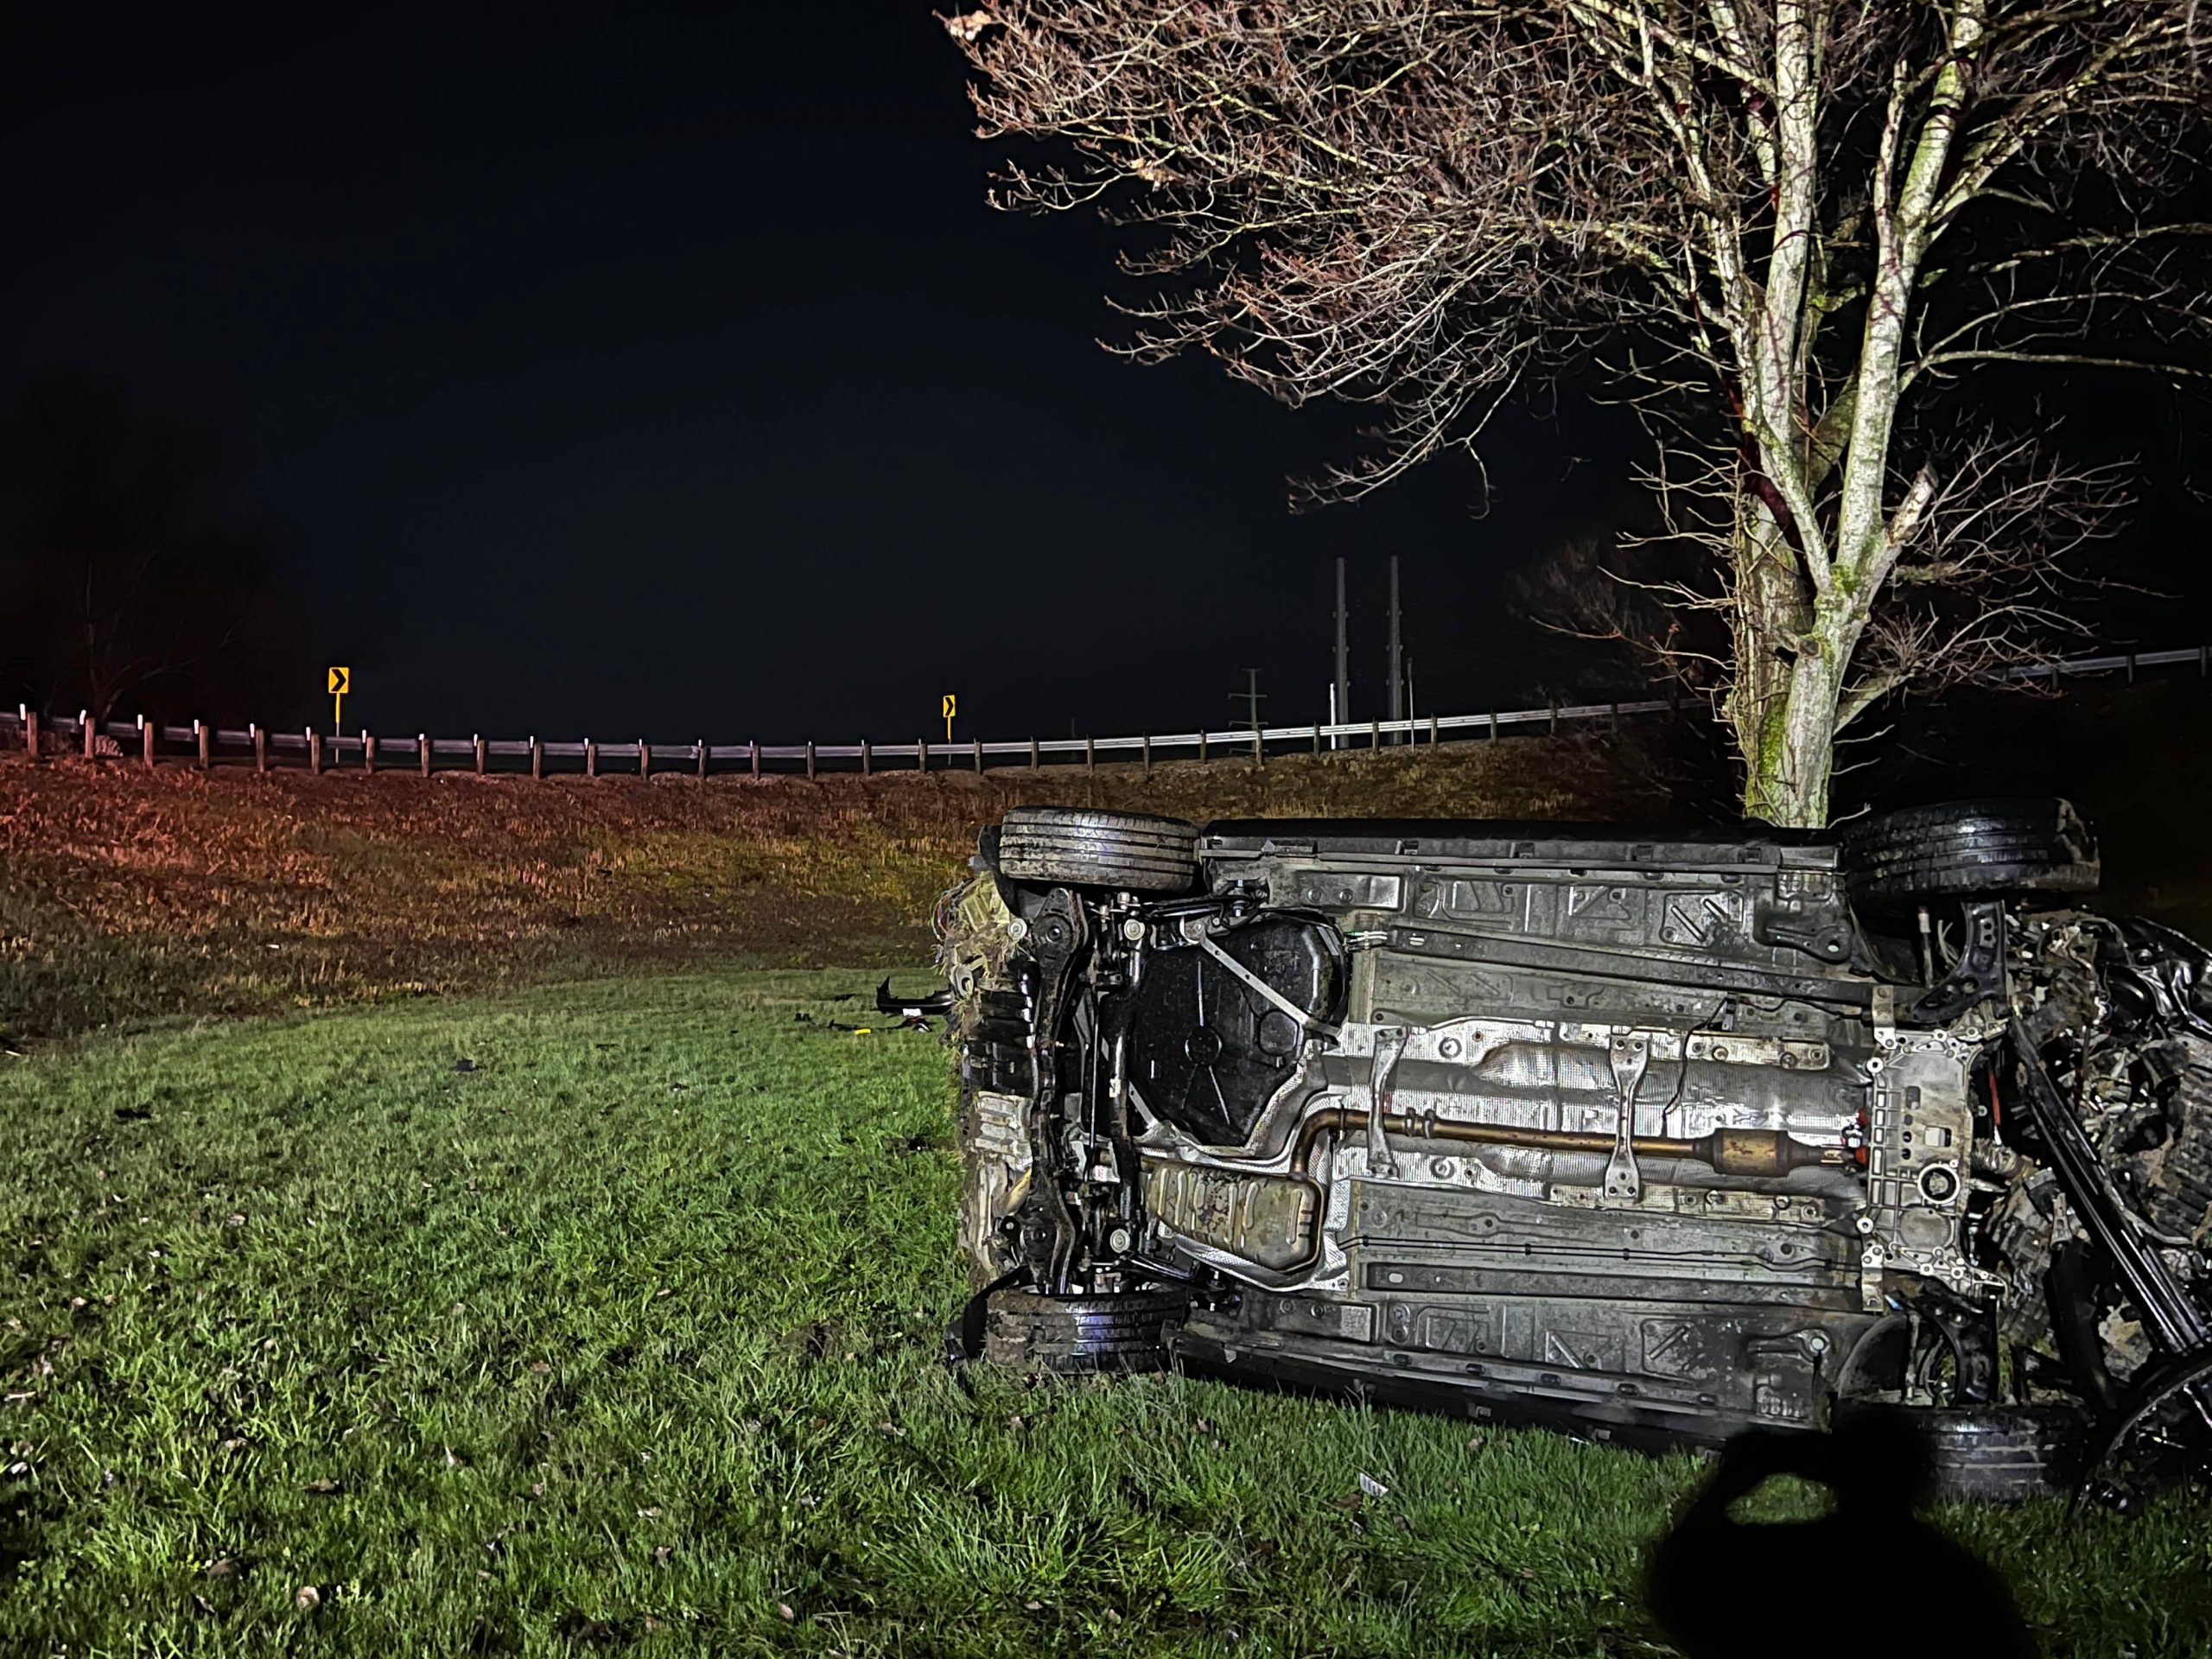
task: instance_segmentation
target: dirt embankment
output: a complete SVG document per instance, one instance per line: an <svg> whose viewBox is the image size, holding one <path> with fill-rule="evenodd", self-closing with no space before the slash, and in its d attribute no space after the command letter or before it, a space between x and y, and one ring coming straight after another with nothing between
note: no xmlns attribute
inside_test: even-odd
<svg viewBox="0 0 2212 1659"><path fill-rule="evenodd" d="M978 828L1018 802L1119 806L1187 817L1320 815L1723 821L1729 814L1730 768L1706 726L1631 721L1619 737L1600 733L1314 757L1163 764L1148 781L1135 766L700 780L277 773L0 758L0 1039L45 1037L95 1027L497 985L557 973L615 971L648 960L919 964L932 900L960 872ZM2062 698L1965 696L1910 713L1891 733L1846 753L1840 811L2006 792L2069 794L2101 830L2108 908L2146 913L2212 939L2212 871L2202 827L2212 816L2212 684L2174 674L2131 689L2115 680L2070 687Z"/></svg>
<svg viewBox="0 0 2212 1659"><path fill-rule="evenodd" d="M931 903L963 868L979 826L1022 801L1122 806L1198 818L1249 815L1651 816L1650 762L1632 745L1586 735L1388 753L1160 766L1148 782L1136 767L753 779L432 778L140 768L119 762L0 760L0 1036L16 1039L187 1015L244 1013L351 999L468 988L659 959L915 963L925 955Z"/></svg>

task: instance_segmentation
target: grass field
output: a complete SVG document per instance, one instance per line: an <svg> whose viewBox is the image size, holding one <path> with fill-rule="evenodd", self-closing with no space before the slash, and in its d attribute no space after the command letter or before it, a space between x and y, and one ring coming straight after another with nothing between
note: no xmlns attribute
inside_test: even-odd
<svg viewBox="0 0 2212 1659"><path fill-rule="evenodd" d="M1368 1411L1169 1377L1052 1387L940 1367L938 1335L963 1287L950 1242L955 1173L944 1051L915 1033L861 1034L866 976L830 971L636 976L105 1036L43 1046L0 1071L0 1651L13 1655L638 1653L1580 1654L1658 1650L1634 1600L1639 1554L1695 1477L1694 1465L1414 1414ZM2056 1507L1946 1513L1943 1522L2002 1566L2054 1654L2186 1656L2212 1646L2212 1508L2195 1500L2070 1523ZM1807 1617L1863 1618L1872 1653L1892 1641L1891 1574L1872 1539L1859 1559L1805 1563Z"/></svg>

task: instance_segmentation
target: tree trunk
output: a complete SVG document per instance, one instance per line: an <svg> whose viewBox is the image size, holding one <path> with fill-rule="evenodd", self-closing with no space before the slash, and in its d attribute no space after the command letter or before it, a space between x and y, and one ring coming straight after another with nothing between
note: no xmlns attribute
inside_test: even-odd
<svg viewBox="0 0 2212 1659"><path fill-rule="evenodd" d="M1746 499L1736 539L1732 633L1735 678L1726 710L1744 770L1742 804L1746 817L1790 828L1825 828L1844 656L1809 593L1798 556L1764 505Z"/></svg>

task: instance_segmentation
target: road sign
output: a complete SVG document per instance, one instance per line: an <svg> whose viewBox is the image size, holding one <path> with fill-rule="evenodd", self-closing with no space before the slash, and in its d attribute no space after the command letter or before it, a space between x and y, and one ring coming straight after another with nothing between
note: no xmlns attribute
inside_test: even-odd
<svg viewBox="0 0 2212 1659"><path fill-rule="evenodd" d="M952 734L952 725L957 711L957 695L945 693L942 699L942 715L945 722L947 741L950 741Z"/></svg>
<svg viewBox="0 0 2212 1659"><path fill-rule="evenodd" d="M334 699L334 731L342 727L342 700L350 690L350 666L333 665L327 668L327 690Z"/></svg>

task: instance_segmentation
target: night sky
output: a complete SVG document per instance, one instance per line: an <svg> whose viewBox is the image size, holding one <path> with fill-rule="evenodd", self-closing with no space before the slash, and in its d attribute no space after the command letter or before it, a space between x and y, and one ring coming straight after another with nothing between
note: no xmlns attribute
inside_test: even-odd
<svg viewBox="0 0 2212 1659"><path fill-rule="evenodd" d="M12 16L0 60L9 169L0 392L54 370L113 376L144 403L219 431L296 574L316 658L354 667L347 723L467 734L899 741L932 727L941 692L961 695L961 734L1001 738L1231 724L1246 666L1260 667L1271 720L1316 718L1328 675L1334 556L1354 562L1357 715L1379 714L1383 561L1401 554L1421 705L1446 710L1516 702L1576 672L1558 645L1506 613L1508 573L1560 540L1621 523L1632 502L1626 422L1577 397L1508 413L1484 448L1497 491L1484 518L1473 467L1450 460L1358 507L1292 516L1284 478L1355 442L1348 415L1285 411L1199 361L1140 370L1103 353L1110 245L1094 222L998 215L982 200L991 151L974 139L959 58L923 0L834 5L543 8L524 17L382 8L146 14L87 4ZM2202 557L2202 522L2171 497L2140 539ZM2192 598L2158 628L2194 643L2206 626Z"/></svg>

